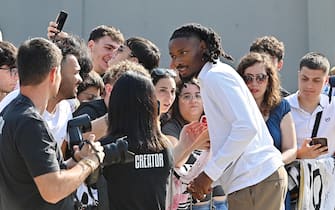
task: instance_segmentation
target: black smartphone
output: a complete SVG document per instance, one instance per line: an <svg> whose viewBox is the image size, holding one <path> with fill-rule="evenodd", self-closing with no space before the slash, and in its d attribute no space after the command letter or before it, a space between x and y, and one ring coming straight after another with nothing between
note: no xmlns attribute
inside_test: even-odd
<svg viewBox="0 0 335 210"><path fill-rule="evenodd" d="M310 141L310 145L322 144L321 145L323 146L327 146L327 138L323 137L313 137L311 143Z"/></svg>
<svg viewBox="0 0 335 210"><path fill-rule="evenodd" d="M60 32L61 31L67 18L68 14L68 13L62 10L63 11L60 11L56 19L56 23L58 24L57 28Z"/></svg>

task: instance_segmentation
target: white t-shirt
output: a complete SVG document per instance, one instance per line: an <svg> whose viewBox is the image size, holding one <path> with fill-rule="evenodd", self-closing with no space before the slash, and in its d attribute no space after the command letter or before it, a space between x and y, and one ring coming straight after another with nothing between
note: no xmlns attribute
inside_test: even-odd
<svg viewBox="0 0 335 210"><path fill-rule="evenodd" d="M67 124L68 120L72 119L72 113L70 105L67 101L68 100L63 100L57 104L55 108L55 112L50 114L47 110L43 113L43 117L46 121L52 134L53 134L54 138L59 146L61 147L64 140L68 142L67 128Z"/></svg>

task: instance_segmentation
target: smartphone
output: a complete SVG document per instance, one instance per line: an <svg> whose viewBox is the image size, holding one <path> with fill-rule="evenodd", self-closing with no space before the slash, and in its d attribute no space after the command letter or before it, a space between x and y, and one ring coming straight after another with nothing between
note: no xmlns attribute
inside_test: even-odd
<svg viewBox="0 0 335 210"><path fill-rule="evenodd" d="M60 32L61 31L67 18L68 14L68 13L62 10L63 11L60 11L56 19L56 23L58 24L57 28Z"/></svg>
<svg viewBox="0 0 335 210"><path fill-rule="evenodd" d="M310 141L310 145L322 144L321 145L323 146L327 146L327 138L323 137L313 137L311 143Z"/></svg>

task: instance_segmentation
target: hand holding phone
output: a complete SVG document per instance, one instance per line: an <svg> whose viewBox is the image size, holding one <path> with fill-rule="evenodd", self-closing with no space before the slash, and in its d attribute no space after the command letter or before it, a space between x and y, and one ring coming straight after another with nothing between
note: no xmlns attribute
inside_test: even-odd
<svg viewBox="0 0 335 210"><path fill-rule="evenodd" d="M310 143L310 145L322 144L320 145L322 146L327 146L327 138L323 137L313 137Z"/></svg>
<svg viewBox="0 0 335 210"><path fill-rule="evenodd" d="M68 36L67 32L61 31L64 25L65 21L67 17L67 13L65 11L61 11L57 16L57 17L54 23L54 21L50 21L47 30L47 36L50 40L55 41L56 38L63 38Z"/></svg>

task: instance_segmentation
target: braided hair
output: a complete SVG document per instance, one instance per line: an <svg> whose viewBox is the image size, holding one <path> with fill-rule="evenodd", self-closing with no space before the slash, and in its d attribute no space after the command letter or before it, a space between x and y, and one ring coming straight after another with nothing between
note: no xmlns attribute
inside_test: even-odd
<svg viewBox="0 0 335 210"><path fill-rule="evenodd" d="M221 39L219 35L213 30L202 25L197 23L188 23L190 24L183 25L176 29L173 33L170 38L170 41L177 38L183 38L196 37L205 42L206 46L207 46L207 50L203 55L203 60L205 61L209 61L215 64L217 59L221 56L228 60L232 61L234 60L232 56L224 52L224 50L221 45Z"/></svg>

